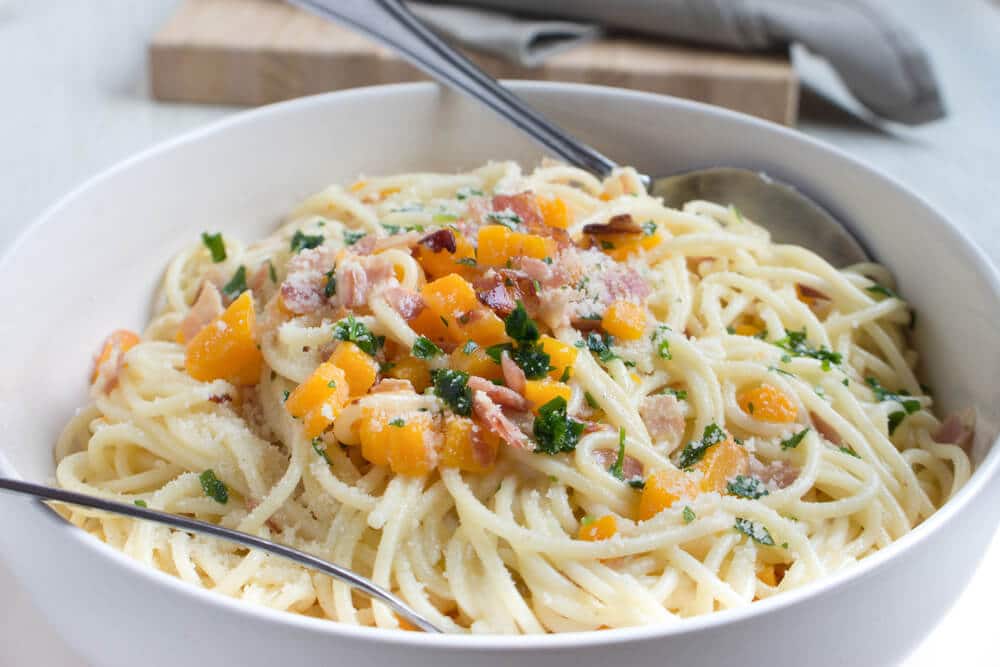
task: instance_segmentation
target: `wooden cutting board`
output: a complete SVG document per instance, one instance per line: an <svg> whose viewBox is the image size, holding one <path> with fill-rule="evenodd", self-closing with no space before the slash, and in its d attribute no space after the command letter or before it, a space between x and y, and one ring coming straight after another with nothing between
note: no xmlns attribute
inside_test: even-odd
<svg viewBox="0 0 1000 667"><path fill-rule="evenodd" d="M153 39L149 52L153 96L160 100L243 105L257 105L338 89L427 78L422 73L364 37L278 1L268 0L183 0L177 11ZM787 57L731 53L662 44L636 38L610 37L557 54L539 68L523 68L494 57L471 53L473 59L497 78L557 80L609 85L662 93L707 102L790 125L795 123L798 100L798 81Z"/></svg>

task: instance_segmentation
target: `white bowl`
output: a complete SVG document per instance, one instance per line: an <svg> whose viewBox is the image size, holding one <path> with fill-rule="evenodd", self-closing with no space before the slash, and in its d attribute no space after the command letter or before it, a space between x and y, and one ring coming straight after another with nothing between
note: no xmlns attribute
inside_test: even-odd
<svg viewBox="0 0 1000 667"><path fill-rule="evenodd" d="M938 513L900 540L849 571L745 608L692 619L668 628L654 626L594 633L528 637L438 636L359 628L258 608L196 588L134 562L60 520L39 505L8 497L0 498L0 550L55 627L93 665L154 665L397 664L476 667L544 662L548 665L746 665L748 659L774 667L878 665L896 662L923 637L960 593L986 547L1000 510L1000 492L993 482L1000 467L998 424L1000 352L994 327L1000 320L1000 286L995 270L959 231L901 185L828 147L780 127L720 109L649 94L580 85L517 83L512 87L572 132L614 157L654 175L719 164L756 167L797 184L862 231L867 245L896 273L902 292L920 313L917 340L941 412L972 405L978 413L977 470L968 485ZM51 482L53 441L75 408L85 403L86 380L94 345L115 327L142 328L154 288L169 257L210 228L251 240L266 234L299 199L331 182L414 169L466 169L490 159L518 159L529 165L541 156L534 144L475 105L427 83L364 89L308 98L244 113L151 149L93 179L51 208L2 259L0 345L0 474Z"/></svg>

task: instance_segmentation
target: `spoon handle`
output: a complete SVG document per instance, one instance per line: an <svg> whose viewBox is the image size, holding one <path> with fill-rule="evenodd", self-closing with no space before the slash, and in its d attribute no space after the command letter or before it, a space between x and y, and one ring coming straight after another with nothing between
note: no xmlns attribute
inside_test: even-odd
<svg viewBox="0 0 1000 667"><path fill-rule="evenodd" d="M389 47L434 78L478 100L528 134L554 154L569 163L602 177L607 177L617 165L599 152L570 136L525 103L436 35L409 11L401 0L288 0L292 4L312 13L344 24L363 33Z"/></svg>
<svg viewBox="0 0 1000 667"><path fill-rule="evenodd" d="M0 489L41 499L66 503L160 523L180 530L212 536L251 548L259 549L296 562L309 568L326 574L348 585L372 599L384 603L408 621L425 632L440 633L440 629L413 610L400 599L364 577L350 570L295 549L266 539L199 520L66 490L0 477Z"/></svg>

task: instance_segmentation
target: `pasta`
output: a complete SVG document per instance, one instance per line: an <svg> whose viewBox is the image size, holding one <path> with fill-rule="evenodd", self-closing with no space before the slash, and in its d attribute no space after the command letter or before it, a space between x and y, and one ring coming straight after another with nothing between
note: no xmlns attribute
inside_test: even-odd
<svg viewBox="0 0 1000 667"><path fill-rule="evenodd" d="M675 211L647 193L634 169L622 169L604 181L562 164L546 162L528 174L514 163L495 163L461 174L404 174L330 187L304 201L272 236L248 246L214 233L175 258L166 270L156 315L141 336L122 331L109 336L95 366L91 404L72 419L56 446L57 480L62 487L193 516L292 545L367 575L448 632L521 633L580 631L659 623L751 604L850 566L908 532L942 505L969 478L968 423L955 416L939 422L928 390L919 384L907 332L913 316L880 265L835 268L805 248L772 243L764 227L721 204L695 200ZM392 612L330 579L261 553L145 523L73 507L69 520L132 557L190 583L257 604L352 624L401 627Z"/></svg>

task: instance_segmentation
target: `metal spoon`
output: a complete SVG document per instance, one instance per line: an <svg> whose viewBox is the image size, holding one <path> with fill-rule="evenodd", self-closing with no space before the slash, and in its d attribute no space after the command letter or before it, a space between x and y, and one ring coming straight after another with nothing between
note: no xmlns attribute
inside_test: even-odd
<svg viewBox="0 0 1000 667"><path fill-rule="evenodd" d="M608 176L617 166L615 162L569 135L538 113L427 28L408 10L401 0L287 0L292 4L318 15L348 25L392 49L437 80L478 100L534 138L548 150L565 161L602 177ZM869 255L859 240L843 225L814 202L790 186L748 169L727 167L697 170L654 180L650 190L654 195L663 197L666 204L676 208L693 199L704 199L738 207L746 216L765 225L777 242L795 244L810 248L835 265L840 266L869 261Z"/></svg>
<svg viewBox="0 0 1000 667"><path fill-rule="evenodd" d="M333 577L372 599L384 603L405 619L425 632L438 633L443 632L394 595L362 576L348 569L287 546L250 534L194 519L134 505L109 500L71 491L0 477L0 489L45 500L61 502L151 521L182 530L216 537L251 548L263 550Z"/></svg>

